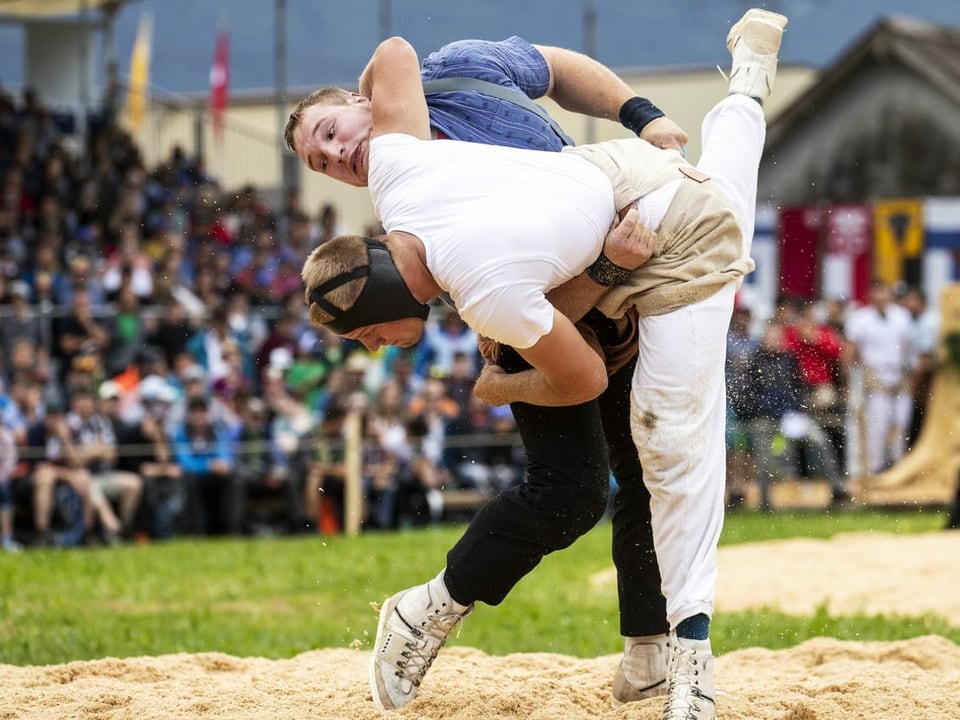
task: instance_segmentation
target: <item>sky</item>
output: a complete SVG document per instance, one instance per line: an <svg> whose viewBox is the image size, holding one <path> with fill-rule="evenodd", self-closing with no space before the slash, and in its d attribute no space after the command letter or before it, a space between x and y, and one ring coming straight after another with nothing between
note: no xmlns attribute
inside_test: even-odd
<svg viewBox="0 0 960 720"><path fill-rule="evenodd" d="M757 5L786 14L790 19L781 54L781 62L820 67L828 64L883 16L912 17L960 29L960 0L770 0L763 2L736 0L675 0L652 2L629 0L319 0L286 0L286 83L291 89L354 82L380 39L386 34L403 34L422 55L450 40L468 37L498 39L518 33L532 42L591 52L609 67L626 69L725 65L729 60L723 44L728 27L750 6ZM117 16L115 48L122 78L127 75L136 27L142 14L149 11L155 20L150 83L161 92L184 93L206 92L217 26L228 27L231 41L230 86L232 90L273 88L276 79L275 0L129 0ZM14 90L24 84L24 30L20 24L1 24L0 29L0 85ZM595 12L595 34L586 32L584 18Z"/></svg>

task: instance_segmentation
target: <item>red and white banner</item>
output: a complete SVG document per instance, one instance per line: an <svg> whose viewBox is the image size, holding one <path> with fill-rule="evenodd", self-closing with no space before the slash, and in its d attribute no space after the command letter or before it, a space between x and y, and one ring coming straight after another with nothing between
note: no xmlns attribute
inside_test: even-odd
<svg viewBox="0 0 960 720"><path fill-rule="evenodd" d="M867 205L834 205L826 210L826 246L822 266L821 298L842 298L862 303L867 301L872 275L872 249L873 245L872 214Z"/></svg>

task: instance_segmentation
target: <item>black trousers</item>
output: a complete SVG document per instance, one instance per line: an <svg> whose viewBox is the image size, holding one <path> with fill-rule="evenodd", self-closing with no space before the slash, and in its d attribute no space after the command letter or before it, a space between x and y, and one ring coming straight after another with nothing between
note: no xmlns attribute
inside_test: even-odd
<svg viewBox="0 0 960 720"><path fill-rule="evenodd" d="M610 377L607 390L596 400L576 406L544 407L515 402L511 406L526 453L526 477L524 482L499 494L482 508L447 555L446 583L454 599L463 604L479 601L497 606L522 577L535 568L546 554L567 547L595 526L607 507L611 468L617 483L612 519L612 556L617 569L621 636L635 636L663 633L669 630L650 524L650 500L629 426L630 392L634 361ZM500 363L509 373L524 368L524 362L508 348Z"/></svg>

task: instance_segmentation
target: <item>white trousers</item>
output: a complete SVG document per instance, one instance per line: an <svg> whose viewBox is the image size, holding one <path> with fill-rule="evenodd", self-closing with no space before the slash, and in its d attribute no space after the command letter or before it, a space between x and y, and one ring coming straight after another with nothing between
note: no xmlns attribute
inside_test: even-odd
<svg viewBox="0 0 960 720"><path fill-rule="evenodd" d="M871 473L881 472L889 462L896 462L904 456L906 449L906 432L912 412L912 399L908 391L888 392L884 390L866 390L863 403L866 467L867 471Z"/></svg>
<svg viewBox="0 0 960 720"><path fill-rule="evenodd" d="M666 314L639 319L639 356L632 384L631 426L651 498L652 527L670 625L674 629L679 622L698 613L713 614L717 569L716 554L724 513L726 393L725 382L726 337L738 285L734 281L707 299ZM722 187L730 199L744 233L744 253L749 253L754 226L758 168L765 138L765 122L761 105L743 95L729 95L706 115L702 126L703 152L697 166Z"/></svg>

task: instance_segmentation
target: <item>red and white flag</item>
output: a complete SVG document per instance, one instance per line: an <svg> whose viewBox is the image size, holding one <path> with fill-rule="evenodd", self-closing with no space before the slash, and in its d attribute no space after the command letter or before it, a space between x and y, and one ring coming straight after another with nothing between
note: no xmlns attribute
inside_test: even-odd
<svg viewBox="0 0 960 720"><path fill-rule="evenodd" d="M219 142L222 138L223 119L228 103L229 73L229 34L227 29L223 26L218 29L214 57L210 72L210 108L215 140Z"/></svg>
<svg viewBox="0 0 960 720"><path fill-rule="evenodd" d="M822 263L822 285L821 296L829 298L843 298L860 303L867 303L872 278L873 238L873 228L870 208L866 205L841 204L829 206L826 210L826 245Z"/></svg>

